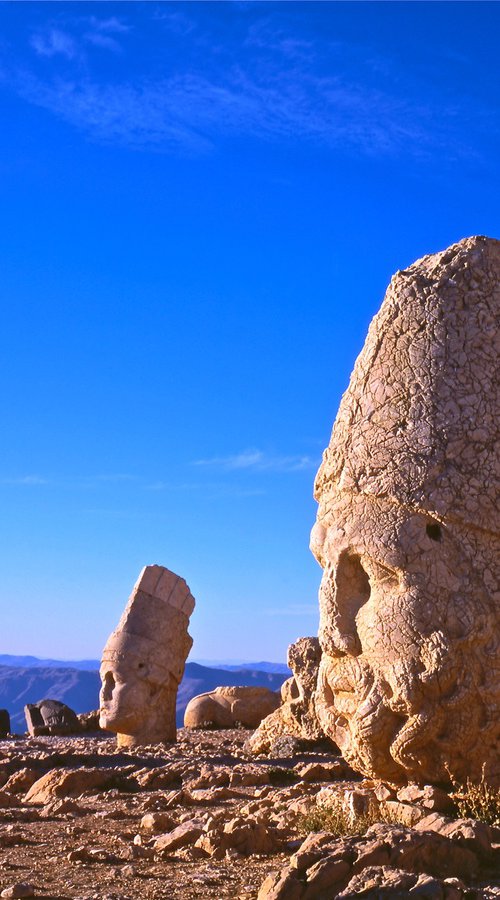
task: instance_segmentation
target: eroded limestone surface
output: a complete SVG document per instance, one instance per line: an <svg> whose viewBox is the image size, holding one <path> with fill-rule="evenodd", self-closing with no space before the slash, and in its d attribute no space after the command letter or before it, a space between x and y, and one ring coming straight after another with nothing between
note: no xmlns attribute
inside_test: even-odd
<svg viewBox="0 0 500 900"><path fill-rule="evenodd" d="M256 728L261 722L266 717L278 707L280 702L279 694L265 687L245 686L221 686L212 691L197 695L190 700L186 708L184 716L184 726L190 728L204 728L208 727L225 728L233 728L239 725L250 728Z"/></svg>
<svg viewBox="0 0 500 900"><path fill-rule="evenodd" d="M500 402L500 241L473 236L394 275L380 311L373 320L340 407L315 485L319 511L310 546L324 570L320 591L320 639L322 650L316 705L322 728L339 745L350 764L366 775L397 781L414 780L479 779L483 768L489 781L499 784L500 619L499 564L500 535L498 442Z"/></svg>
<svg viewBox="0 0 500 900"><path fill-rule="evenodd" d="M314 698L321 655L321 650L318 639L314 637L302 637L288 647L287 663L294 675L285 681L281 688L281 705L263 720L248 742L248 749L255 753L266 753L270 751L277 739L283 736L289 736L310 741L317 741L324 737L314 709Z"/></svg>
<svg viewBox="0 0 500 900"><path fill-rule="evenodd" d="M185 580L162 566L153 565L143 568L116 629L110 636L105 646L101 665L100 724L103 729L117 733L119 747L176 741L176 725L175 720L177 689L183 675L186 659L193 642L187 631L190 616L194 608L195 602Z"/></svg>

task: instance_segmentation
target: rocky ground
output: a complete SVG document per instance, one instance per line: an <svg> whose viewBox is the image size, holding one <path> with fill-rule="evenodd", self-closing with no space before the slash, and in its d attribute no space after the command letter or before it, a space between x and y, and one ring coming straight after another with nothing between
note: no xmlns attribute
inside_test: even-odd
<svg viewBox="0 0 500 900"><path fill-rule="evenodd" d="M248 731L180 731L177 745L118 752L112 736L12 738L0 742L0 892L2 897L31 896L50 898L129 900L144 898L179 900L254 898L261 900L327 900L352 897L500 898L500 831L473 820L459 820L448 795L442 790L412 786L402 790L360 779L333 752L316 747L306 752L287 741L273 756L251 757L244 749Z"/></svg>

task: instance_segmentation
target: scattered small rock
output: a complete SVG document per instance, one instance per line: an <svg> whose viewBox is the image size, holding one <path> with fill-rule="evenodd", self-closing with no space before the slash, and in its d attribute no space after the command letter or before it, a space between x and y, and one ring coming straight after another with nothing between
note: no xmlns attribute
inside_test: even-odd
<svg viewBox="0 0 500 900"><path fill-rule="evenodd" d="M18 882L8 887L1 892L0 896L3 898L20 898L35 897L35 890L33 884Z"/></svg>

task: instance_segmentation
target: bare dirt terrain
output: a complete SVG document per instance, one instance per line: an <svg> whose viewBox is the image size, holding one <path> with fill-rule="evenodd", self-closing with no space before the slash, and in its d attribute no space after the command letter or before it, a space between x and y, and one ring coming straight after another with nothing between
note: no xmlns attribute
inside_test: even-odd
<svg viewBox="0 0 500 900"><path fill-rule="evenodd" d="M304 818L326 794L336 795L353 808L364 804L369 795L394 796L390 789L359 780L333 752L322 749L280 757L252 757L243 750L249 731L179 731L177 744L119 752L112 736L12 738L0 742L0 863L0 890L3 896L33 896L69 900L155 898L182 900L253 898L296 898L308 882L307 897L390 896L364 881L362 890L345 894L346 883L365 869L351 836L345 859L342 884L325 878L324 859L322 881L314 888L316 873L309 866L328 851L296 854L305 837ZM459 846L467 863L459 873L442 873L449 886L425 897L500 897L500 880L494 880L499 850L481 830L464 838L434 836L434 840L447 841L452 852ZM427 791L427 808L394 800L402 815L424 818L437 805L449 802L442 791L432 795ZM410 871L425 872L425 863L414 854L406 859ZM413 841L414 829L400 827L396 843ZM444 884L435 871L422 877ZM280 886L284 876L299 886ZM412 896L410 889L396 896ZM398 849L400 869L404 861ZM421 844L427 830L418 838Z"/></svg>

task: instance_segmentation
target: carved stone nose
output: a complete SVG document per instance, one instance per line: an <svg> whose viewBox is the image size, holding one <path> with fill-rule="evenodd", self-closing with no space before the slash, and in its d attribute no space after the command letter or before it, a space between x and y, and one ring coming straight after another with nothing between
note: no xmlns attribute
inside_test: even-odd
<svg viewBox="0 0 500 900"><path fill-rule="evenodd" d="M112 697L113 692L115 685L115 680L113 675L111 672L107 672L105 676L101 691L102 701L109 701Z"/></svg>
<svg viewBox="0 0 500 900"><path fill-rule="evenodd" d="M356 616L359 610L370 598L371 590L368 576L362 565L359 555L344 551L340 556L335 566L329 564L325 568L320 589L320 640L323 651L333 656L356 656L363 652L356 625Z"/></svg>

